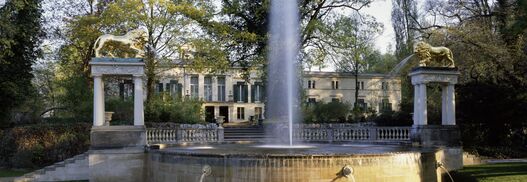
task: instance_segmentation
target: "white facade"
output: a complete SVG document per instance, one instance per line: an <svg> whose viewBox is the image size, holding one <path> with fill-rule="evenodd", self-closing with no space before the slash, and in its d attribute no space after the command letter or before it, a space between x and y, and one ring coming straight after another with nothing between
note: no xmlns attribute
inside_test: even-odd
<svg viewBox="0 0 527 182"><path fill-rule="evenodd" d="M168 92L176 96L186 98L196 98L204 101L203 107L205 114L205 119L209 121L215 119L219 116L224 116L226 122L239 122L252 120L254 121L260 118L264 118L265 106L263 101L266 90L261 80L262 70L255 70L251 71L248 79L244 78L244 71L240 68L234 68L222 73L204 73L196 72L189 68L181 67L174 67L172 68L165 68L159 75L159 81L156 85L155 92ZM355 77L351 74L347 73L325 72L308 72L304 72L303 87L306 92L307 102L330 102L336 100L349 103L353 105L355 101L354 97L355 91ZM362 74L358 76L359 82L359 101L361 105L379 111L384 109L399 110L399 105L401 101L401 80L397 77L391 77L381 74ZM126 94L127 90L122 93Z"/></svg>
<svg viewBox="0 0 527 182"><path fill-rule="evenodd" d="M226 122L239 122L252 120L255 121L259 118L263 118L263 112L265 108L263 101L263 95L265 92L259 71L252 71L248 79L244 78L242 69L238 68L234 68L222 73L213 73L209 74L196 72L191 69L183 67L176 67L161 72L159 82L156 88L157 91L175 91L177 95L187 98L197 98L205 102L203 105L206 120L215 119L219 116L224 116ZM174 83L178 83L179 89L174 89Z"/></svg>
<svg viewBox="0 0 527 182"><path fill-rule="evenodd" d="M353 105L355 102L355 88L356 90L355 76L350 73L324 72L304 72L304 87L306 90L306 94L308 101L325 102L329 102L336 100L349 103ZM399 110L399 106L401 101L401 80L397 77L392 77L382 74L360 74L358 77L359 93L358 95L359 103L363 103L369 108L379 111L384 109Z"/></svg>

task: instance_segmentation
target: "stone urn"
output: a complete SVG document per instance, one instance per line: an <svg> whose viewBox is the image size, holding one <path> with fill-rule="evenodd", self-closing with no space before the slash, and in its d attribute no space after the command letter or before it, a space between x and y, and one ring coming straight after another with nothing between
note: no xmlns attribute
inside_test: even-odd
<svg viewBox="0 0 527 182"><path fill-rule="evenodd" d="M217 125L218 123L219 128L222 128L222 125L224 122L225 117L223 116L217 116L216 121Z"/></svg>
<svg viewBox="0 0 527 182"><path fill-rule="evenodd" d="M112 119L112 115L113 117L114 112L105 112L104 116L105 120L104 126L110 126L110 122Z"/></svg>

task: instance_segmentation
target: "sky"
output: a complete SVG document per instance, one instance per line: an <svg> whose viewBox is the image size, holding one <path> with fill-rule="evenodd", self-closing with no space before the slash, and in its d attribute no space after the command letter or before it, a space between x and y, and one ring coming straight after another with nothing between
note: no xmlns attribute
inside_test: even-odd
<svg viewBox="0 0 527 182"><path fill-rule="evenodd" d="M375 0L369 7L361 11L372 16L376 18L377 21L383 24L384 30L382 34L376 38L375 47L385 54L391 45L392 50L395 44L395 37L394 32L391 21L392 0Z"/></svg>

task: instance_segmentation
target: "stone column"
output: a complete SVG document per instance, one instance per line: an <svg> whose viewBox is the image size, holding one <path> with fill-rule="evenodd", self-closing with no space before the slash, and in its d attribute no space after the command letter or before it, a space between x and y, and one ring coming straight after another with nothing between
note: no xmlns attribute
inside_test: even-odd
<svg viewBox="0 0 527 182"><path fill-rule="evenodd" d="M186 96L189 95L190 95L190 76L187 74L186 73L183 77L183 93L182 97L186 99L187 99Z"/></svg>
<svg viewBox="0 0 527 182"><path fill-rule="evenodd" d="M447 94L446 103L447 101L446 108L446 119L447 117L446 123L443 123L443 125L456 125L455 112L455 91L454 84L449 84L447 87L446 96Z"/></svg>
<svg viewBox="0 0 527 182"><path fill-rule="evenodd" d="M247 103L251 103L252 96L251 92L252 92L251 86L253 85L249 83L251 82L248 82L247 85Z"/></svg>
<svg viewBox="0 0 527 182"><path fill-rule="evenodd" d="M231 94L235 94L233 92L234 87L233 89L233 83L232 76L228 74L226 76L225 74L226 83L225 87L226 91L225 95L227 103L228 102L232 102L233 96L229 97ZM230 119L232 119L231 117Z"/></svg>
<svg viewBox="0 0 527 182"><path fill-rule="evenodd" d="M217 86L217 76L213 76L212 79L212 90L211 88L212 94L212 101L218 101L218 96L217 91L218 93L217 89L218 91Z"/></svg>
<svg viewBox="0 0 527 182"><path fill-rule="evenodd" d="M420 124L423 125L427 125L427 96L426 83L422 83L419 87L420 101L420 106L419 110L420 116Z"/></svg>
<svg viewBox="0 0 527 182"><path fill-rule="evenodd" d="M104 103L104 85L102 79L102 75L93 75L94 81L94 97L93 122L93 126L103 126L104 122L104 114L105 110Z"/></svg>
<svg viewBox="0 0 527 182"><path fill-rule="evenodd" d="M447 107L448 103L447 98L448 96L447 91L447 87L448 86L444 85L442 87L442 98L441 96L442 101L441 103L442 125L446 125L448 120L447 117Z"/></svg>
<svg viewBox="0 0 527 182"><path fill-rule="evenodd" d="M198 95L199 99L201 99L205 100L204 95L204 76L203 74L199 74L198 77Z"/></svg>
<svg viewBox="0 0 527 182"><path fill-rule="evenodd" d="M420 99L419 90L419 84L414 84L414 102L413 119L413 125L419 125L419 121L418 119L420 118L419 109L420 102L419 97Z"/></svg>
<svg viewBox="0 0 527 182"><path fill-rule="evenodd" d="M414 85L414 114L413 118L414 122L414 125L427 125L427 103L426 84L424 83L419 83Z"/></svg>
<svg viewBox="0 0 527 182"><path fill-rule="evenodd" d="M133 76L134 84L134 125L137 126L143 126L144 124L144 116L143 101L144 103L143 96L143 86L142 75L135 75Z"/></svg>

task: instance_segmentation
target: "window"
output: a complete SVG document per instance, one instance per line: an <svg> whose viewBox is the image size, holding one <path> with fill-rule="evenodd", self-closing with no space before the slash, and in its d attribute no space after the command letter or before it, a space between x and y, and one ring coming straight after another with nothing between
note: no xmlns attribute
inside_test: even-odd
<svg viewBox="0 0 527 182"><path fill-rule="evenodd" d="M337 81L332 81L332 89L339 89L339 82Z"/></svg>
<svg viewBox="0 0 527 182"><path fill-rule="evenodd" d="M177 98L181 98L181 92L182 86L183 85L179 84L177 80L171 80L169 86L169 92L172 97Z"/></svg>
<svg viewBox="0 0 527 182"><path fill-rule="evenodd" d="M225 93L225 77L219 77L217 78L218 96L218 101L225 101L226 94Z"/></svg>
<svg viewBox="0 0 527 182"><path fill-rule="evenodd" d="M237 119L240 120L244 120L245 118L245 112L244 107L237 107Z"/></svg>
<svg viewBox="0 0 527 182"><path fill-rule="evenodd" d="M212 77L208 76L207 75L204 79L204 100L207 101L212 101Z"/></svg>
<svg viewBox="0 0 527 182"><path fill-rule="evenodd" d="M389 99L382 99L381 102L381 108L380 106L381 111L385 112L388 111L392 111L392 105L389 101Z"/></svg>
<svg viewBox="0 0 527 182"><path fill-rule="evenodd" d="M367 109L367 103L365 103L364 99L358 99L357 103L358 104L356 105L364 111Z"/></svg>
<svg viewBox="0 0 527 182"><path fill-rule="evenodd" d="M260 107L255 107L255 120L256 120L262 119L262 115L263 111L262 113L262 108Z"/></svg>
<svg viewBox="0 0 527 182"><path fill-rule="evenodd" d="M191 76L190 83L190 85L191 93L190 93L192 98L197 99L199 97L198 76Z"/></svg>
<svg viewBox="0 0 527 182"><path fill-rule="evenodd" d="M134 93L134 86L132 80L123 80L119 85L119 93L121 98L123 99L132 98Z"/></svg>
<svg viewBox="0 0 527 182"><path fill-rule="evenodd" d="M316 88L315 85L315 80L308 80L308 87L309 89L313 89Z"/></svg>
<svg viewBox="0 0 527 182"><path fill-rule="evenodd" d="M157 83L157 87L156 92L158 93L162 93L164 91L163 88L163 83Z"/></svg>
<svg viewBox="0 0 527 182"><path fill-rule="evenodd" d="M332 102L340 102L340 99L338 98L332 98Z"/></svg>
<svg viewBox="0 0 527 182"><path fill-rule="evenodd" d="M263 99L263 94L265 91L263 89L262 83L258 82L255 82L254 86L253 84L251 89L252 93L252 102L261 102Z"/></svg>
<svg viewBox="0 0 527 182"><path fill-rule="evenodd" d="M359 90L364 90L364 81L360 81L358 82Z"/></svg>
<svg viewBox="0 0 527 182"><path fill-rule="evenodd" d="M237 102L247 102L248 100L248 88L245 82L239 82L235 85L233 85L234 95L234 101Z"/></svg>
<svg viewBox="0 0 527 182"><path fill-rule="evenodd" d="M388 82L382 82L381 89L384 90L388 90L389 89L388 84Z"/></svg>
<svg viewBox="0 0 527 182"><path fill-rule="evenodd" d="M313 104L316 103L316 98L308 98L308 102L309 104Z"/></svg>

